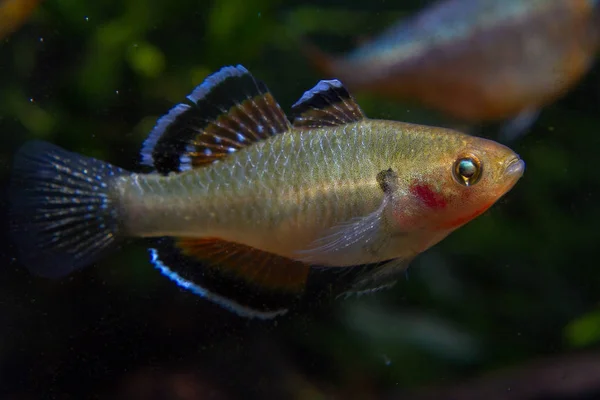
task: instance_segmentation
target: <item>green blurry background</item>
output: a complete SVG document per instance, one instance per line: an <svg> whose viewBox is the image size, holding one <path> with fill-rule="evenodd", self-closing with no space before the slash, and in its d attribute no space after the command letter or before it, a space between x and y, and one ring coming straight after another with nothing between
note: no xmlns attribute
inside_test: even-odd
<svg viewBox="0 0 600 400"><path fill-rule="evenodd" d="M325 300L318 306L269 322L246 321L175 287L150 266L144 244L131 245L97 265L58 282L31 277L15 258L7 233L3 228L0 277L0 399L84 398L167 399L289 398L412 398L434 388L449 396L459 382L475 391L481 375L524 368L516 375L526 377L533 359L540 366L559 356L557 379L524 379L526 387L548 386L600 370L600 356L594 356L600 337L600 280L598 230L600 223L600 74L595 69L565 98L544 110L532 132L512 145L527 163L526 174L512 192L490 210L417 259L393 290L346 301ZM13 153L27 139L40 138L132 170L137 167L139 147L158 117L183 98L210 73L224 65L241 63L266 83L285 110L320 79L298 52L297 39L307 35L329 51L342 51L399 18L428 5L429 1L339 0L307 1L257 0L103 1L45 0L22 28L0 42L0 176L4 197ZM356 99L370 117L443 124L442 118L412 105L394 103L358 94ZM537 398L538 392L522 397L510 381L486 392L514 398ZM587 367L569 375L565 370L576 357L589 357ZM600 376L597 384L580 385L575 392L600 396Z"/></svg>

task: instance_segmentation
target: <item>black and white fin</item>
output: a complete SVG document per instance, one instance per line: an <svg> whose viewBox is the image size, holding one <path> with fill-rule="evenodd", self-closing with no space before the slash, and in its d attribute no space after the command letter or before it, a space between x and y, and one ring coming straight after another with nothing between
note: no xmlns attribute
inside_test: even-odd
<svg viewBox="0 0 600 400"><path fill-rule="evenodd" d="M156 125L143 145L141 153L142 164L153 167L160 173L179 172L206 165L218 160L244 147L289 130L291 126L286 116L263 82L255 78L243 65L225 67L208 77L187 97L191 104L178 104L157 121Z"/></svg>
<svg viewBox="0 0 600 400"><path fill-rule="evenodd" d="M305 92L303 96L292 106L292 110L295 116L293 124L296 127L315 128L342 125L359 121L366 118L363 112L349 92L339 80L334 79L332 80L322 80L313 88Z"/></svg>
<svg viewBox="0 0 600 400"><path fill-rule="evenodd" d="M249 318L268 319L283 315L298 301L305 288L309 272L309 266L302 263L260 251L249 247L215 239L177 238L166 237L154 240L150 251L152 264L164 275L180 286L241 316Z"/></svg>

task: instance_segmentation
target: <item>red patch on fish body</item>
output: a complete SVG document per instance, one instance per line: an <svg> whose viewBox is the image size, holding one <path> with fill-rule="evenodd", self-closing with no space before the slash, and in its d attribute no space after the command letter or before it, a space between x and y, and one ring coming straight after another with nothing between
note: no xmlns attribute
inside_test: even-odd
<svg viewBox="0 0 600 400"><path fill-rule="evenodd" d="M410 186L410 193L416 196L428 207L434 209L442 209L447 206L447 202L445 198L440 194L432 190L430 186L426 184L415 183Z"/></svg>

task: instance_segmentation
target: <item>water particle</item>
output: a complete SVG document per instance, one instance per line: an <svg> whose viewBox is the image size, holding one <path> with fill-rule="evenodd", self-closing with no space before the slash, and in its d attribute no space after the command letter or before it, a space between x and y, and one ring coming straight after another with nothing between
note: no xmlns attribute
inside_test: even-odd
<svg viewBox="0 0 600 400"><path fill-rule="evenodd" d="M383 360L386 366L390 366L392 362L390 358L386 355L384 355L386 354L382 355Z"/></svg>

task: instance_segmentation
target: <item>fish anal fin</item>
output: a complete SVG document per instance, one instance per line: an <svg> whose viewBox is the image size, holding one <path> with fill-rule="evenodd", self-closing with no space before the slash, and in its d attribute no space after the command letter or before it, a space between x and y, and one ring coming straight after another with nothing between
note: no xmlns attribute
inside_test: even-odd
<svg viewBox="0 0 600 400"><path fill-rule="evenodd" d="M313 88L305 92L303 96L291 107L296 116L293 123L294 127L318 128L328 126L334 126L357 122L366 118L363 112L349 92L340 81L336 79L330 80L322 80Z"/></svg>
<svg viewBox="0 0 600 400"><path fill-rule="evenodd" d="M148 240L152 243L150 247L151 262L161 273L182 288L240 316L248 318L270 319L283 315L300 301L300 295L304 292L309 272L309 266L298 262L291 261L283 257L271 255L249 247L217 239L210 239L162 237Z"/></svg>
<svg viewBox="0 0 600 400"><path fill-rule="evenodd" d="M247 69L239 65L223 68L205 79L187 98L192 104L179 104L174 107L164 116L159 119L142 148L142 163L155 168L158 172L165 173L188 170L192 168L205 166L238 150L274 135L288 131L292 126L264 83L254 78Z"/></svg>
<svg viewBox="0 0 600 400"><path fill-rule="evenodd" d="M286 314L289 309L285 306L272 306L264 307L264 303L259 306L247 304L249 299L238 300L229 293L223 291L220 287L220 282L200 282L199 278L198 269L202 267L193 263L189 263L189 260L176 253L164 249L164 244L160 243L161 248L155 247L150 248L151 262L161 273L179 286L240 316L246 318L271 319Z"/></svg>
<svg viewBox="0 0 600 400"><path fill-rule="evenodd" d="M291 293L301 293L305 287L309 271L309 265L270 253L264 252L245 245L229 242L214 238L178 238L176 244L186 256L204 260L209 268L219 273L228 274L253 286L273 291Z"/></svg>

